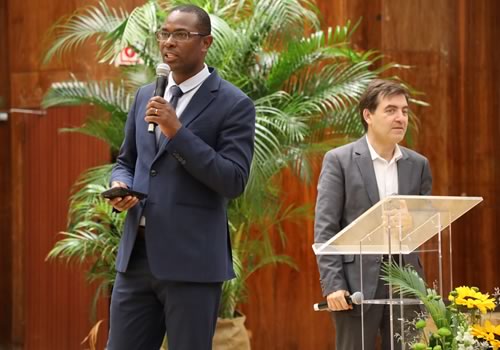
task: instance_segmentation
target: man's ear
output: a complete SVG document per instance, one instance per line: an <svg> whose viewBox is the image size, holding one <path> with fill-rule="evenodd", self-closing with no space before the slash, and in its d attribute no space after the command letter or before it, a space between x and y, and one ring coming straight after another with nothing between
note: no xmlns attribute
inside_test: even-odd
<svg viewBox="0 0 500 350"><path fill-rule="evenodd" d="M213 41L213 37L210 35L208 35L202 38L202 40L203 47L202 48L202 52L206 53L211 45Z"/></svg>
<svg viewBox="0 0 500 350"><path fill-rule="evenodd" d="M369 110L365 108L363 111L363 117L366 123L369 124L370 124L371 120L371 114Z"/></svg>

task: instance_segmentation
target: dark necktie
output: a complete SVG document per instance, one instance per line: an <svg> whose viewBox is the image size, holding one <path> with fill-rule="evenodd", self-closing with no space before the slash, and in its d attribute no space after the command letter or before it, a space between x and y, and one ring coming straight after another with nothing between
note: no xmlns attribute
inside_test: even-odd
<svg viewBox="0 0 500 350"><path fill-rule="evenodd" d="M175 110L177 106L179 98L183 95L183 91L176 85L172 85L174 86L171 86L169 90L170 90L171 97L169 102ZM161 130L159 127L155 128L156 134L156 142L158 148L158 146L161 132Z"/></svg>
<svg viewBox="0 0 500 350"><path fill-rule="evenodd" d="M183 94L182 90L178 87L178 86L174 85L170 87L171 98L169 103L171 104L174 109L176 109L178 102L179 99Z"/></svg>

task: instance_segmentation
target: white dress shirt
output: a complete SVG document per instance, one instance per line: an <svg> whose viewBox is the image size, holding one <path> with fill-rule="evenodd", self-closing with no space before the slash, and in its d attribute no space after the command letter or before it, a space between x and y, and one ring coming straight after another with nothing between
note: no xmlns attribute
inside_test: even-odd
<svg viewBox="0 0 500 350"><path fill-rule="evenodd" d="M402 156L401 150L397 144L392 159L388 161L380 156L371 145L367 136L366 139L374 167L380 200L381 200L390 195L398 194L398 177L397 162Z"/></svg>

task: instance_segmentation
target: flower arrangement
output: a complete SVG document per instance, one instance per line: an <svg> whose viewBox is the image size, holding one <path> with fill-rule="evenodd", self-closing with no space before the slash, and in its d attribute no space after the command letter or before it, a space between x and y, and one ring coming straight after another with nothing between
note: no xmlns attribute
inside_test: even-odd
<svg viewBox="0 0 500 350"><path fill-rule="evenodd" d="M495 309L500 303L500 289L497 288L492 296L480 292L478 288L464 286L455 288L449 295L447 305L435 289L428 288L423 280L411 266L400 266L392 262L384 264L382 268L384 281L392 283L394 291L403 295L418 298L423 304L426 311L406 323L411 330L403 330L415 335L415 329L418 336L410 337L408 344L414 350L464 350L491 349L496 350L500 348L500 325L494 325L488 318L487 314ZM435 329L430 331L429 319L433 321Z"/></svg>

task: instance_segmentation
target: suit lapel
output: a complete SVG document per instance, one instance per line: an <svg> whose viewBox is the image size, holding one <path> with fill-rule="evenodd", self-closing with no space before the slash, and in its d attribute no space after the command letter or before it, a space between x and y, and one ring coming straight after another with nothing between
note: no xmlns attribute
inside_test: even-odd
<svg viewBox="0 0 500 350"><path fill-rule="evenodd" d="M366 140L366 136L357 141L354 148L355 158L357 165L362 177L364 184L372 205L378 202L380 198L379 196L377 183L372 160L370 154Z"/></svg>
<svg viewBox="0 0 500 350"><path fill-rule="evenodd" d="M410 194L411 183L412 171L412 166L413 164L408 155L406 151L402 147L401 150L403 157L397 162L398 176L398 194L402 195L406 195Z"/></svg>
<svg viewBox="0 0 500 350"><path fill-rule="evenodd" d="M179 119L181 123L184 127L188 127L191 122L196 119L207 106L215 99L216 93L220 84L220 78L215 70L214 70L197 91L189 102ZM159 149L157 156L163 152L167 143L167 138L161 133L159 141Z"/></svg>
<svg viewBox="0 0 500 350"><path fill-rule="evenodd" d="M180 118L181 123L186 127L195 119L199 116L204 109L210 104L215 97L215 96L211 90L207 89L202 86L193 97L192 99L182 114Z"/></svg>

